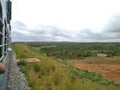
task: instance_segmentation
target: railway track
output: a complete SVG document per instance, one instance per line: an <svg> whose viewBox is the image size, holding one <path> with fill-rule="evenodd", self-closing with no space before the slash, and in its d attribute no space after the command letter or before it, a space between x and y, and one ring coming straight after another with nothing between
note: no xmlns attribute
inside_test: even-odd
<svg viewBox="0 0 120 90"><path fill-rule="evenodd" d="M24 74L22 73L17 65L16 60L16 55L13 51L9 53L11 54L9 56L10 58L8 72L8 76L7 89L5 90L30 90L29 85L28 87L28 83Z"/></svg>
<svg viewBox="0 0 120 90"><path fill-rule="evenodd" d="M5 65L6 65L6 71L3 75L2 73L2 77L1 75L2 79L0 83L0 90L31 90L31 89L28 85L28 83L24 74L21 72L20 71L19 67L17 66L16 59L16 54L12 51L10 52L9 52L6 58L6 62L7 61Z"/></svg>

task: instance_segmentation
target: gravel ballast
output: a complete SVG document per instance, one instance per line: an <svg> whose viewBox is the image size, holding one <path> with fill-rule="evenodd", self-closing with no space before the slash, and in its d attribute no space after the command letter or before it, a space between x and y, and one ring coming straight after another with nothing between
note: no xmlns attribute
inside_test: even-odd
<svg viewBox="0 0 120 90"><path fill-rule="evenodd" d="M8 77L7 90L32 90L28 85L28 83L25 76L20 70L20 69L17 65L16 60L16 56L14 52L10 52L9 59L8 73Z"/></svg>

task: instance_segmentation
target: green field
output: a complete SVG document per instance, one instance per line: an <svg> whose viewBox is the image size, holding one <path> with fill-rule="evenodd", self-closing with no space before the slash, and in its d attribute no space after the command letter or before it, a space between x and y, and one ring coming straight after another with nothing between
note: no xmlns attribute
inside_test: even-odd
<svg viewBox="0 0 120 90"><path fill-rule="evenodd" d="M120 53L120 47L119 43L74 43L14 43L12 46L17 55L17 58L21 60L19 65L21 69L21 70L26 76L29 83L29 86L32 87L32 90L120 90L120 85L113 82L113 81L105 79L100 75L94 72L89 72L86 70L81 70L72 66L66 62L68 61L66 60L75 59L81 59L85 60L82 58L96 57L97 52L98 53L104 53L108 55L108 57L112 57L111 58L115 57L119 57ZM31 63L29 64L25 61L23 60L27 58L37 58L41 61L38 63Z"/></svg>

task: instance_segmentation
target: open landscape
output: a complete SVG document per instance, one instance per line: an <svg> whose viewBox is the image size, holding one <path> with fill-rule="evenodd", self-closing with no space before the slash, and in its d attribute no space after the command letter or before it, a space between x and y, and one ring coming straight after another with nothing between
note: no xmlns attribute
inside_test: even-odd
<svg viewBox="0 0 120 90"><path fill-rule="evenodd" d="M0 90L120 90L120 0L0 0Z"/></svg>
<svg viewBox="0 0 120 90"><path fill-rule="evenodd" d="M25 43L13 43L12 46L14 50L17 55L17 60L18 65L20 68L21 72L22 72L26 75L29 85L32 89L33 90L98 90L120 90L120 77L119 79L120 71L120 44L118 43L84 43L54 42L27 42Z"/></svg>

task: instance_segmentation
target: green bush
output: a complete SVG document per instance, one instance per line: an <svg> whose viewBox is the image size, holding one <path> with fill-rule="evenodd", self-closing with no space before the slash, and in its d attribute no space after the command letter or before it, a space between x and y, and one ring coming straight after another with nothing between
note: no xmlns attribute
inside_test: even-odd
<svg viewBox="0 0 120 90"><path fill-rule="evenodd" d="M21 72L25 73L25 67L27 63L25 60L20 60L17 64L20 68Z"/></svg>
<svg viewBox="0 0 120 90"><path fill-rule="evenodd" d="M100 83L106 85L110 85L112 82L113 84L113 82L103 78L103 79L100 80Z"/></svg>
<svg viewBox="0 0 120 90"><path fill-rule="evenodd" d="M25 59L21 60L16 64L19 66L24 66L28 63L24 60Z"/></svg>

